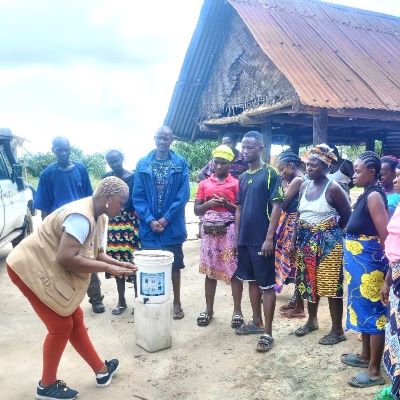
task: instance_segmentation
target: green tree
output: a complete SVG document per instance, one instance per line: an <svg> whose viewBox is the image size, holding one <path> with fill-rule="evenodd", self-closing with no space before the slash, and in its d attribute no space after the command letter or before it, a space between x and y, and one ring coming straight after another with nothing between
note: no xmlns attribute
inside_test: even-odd
<svg viewBox="0 0 400 400"><path fill-rule="evenodd" d="M27 178L29 182L35 186L37 185L37 180L40 174L46 167L55 162L55 155L51 152L43 153L39 152L37 153L26 153L20 160L27 173ZM92 181L96 182L106 173L106 163L105 158L101 153L85 154L81 149L71 146L71 160L77 161L85 164L88 169Z"/></svg>
<svg viewBox="0 0 400 400"><path fill-rule="evenodd" d="M186 159L189 165L190 171L190 175L191 181L196 181L197 174L199 173L200 169L206 165L210 160L212 156L211 151L218 145L217 141L200 140L192 142L176 141L173 145L173 150L180 155Z"/></svg>

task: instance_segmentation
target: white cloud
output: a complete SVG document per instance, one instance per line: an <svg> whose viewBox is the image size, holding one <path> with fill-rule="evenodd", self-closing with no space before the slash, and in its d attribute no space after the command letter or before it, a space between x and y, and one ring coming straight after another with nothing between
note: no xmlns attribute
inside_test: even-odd
<svg viewBox="0 0 400 400"><path fill-rule="evenodd" d="M156 128L162 124L192 34L197 22L202 0L155 0L146 2L130 0L0 0L0 24L2 31L0 38L0 127L8 127L16 134L27 138L32 142L27 147L34 151L49 151L52 137L62 135L69 137L72 143L87 152L103 151L112 147L124 148L128 167L133 167L137 159L153 147L153 135ZM347 0L335 0L342 3L400 15L400 5L398 0Z"/></svg>

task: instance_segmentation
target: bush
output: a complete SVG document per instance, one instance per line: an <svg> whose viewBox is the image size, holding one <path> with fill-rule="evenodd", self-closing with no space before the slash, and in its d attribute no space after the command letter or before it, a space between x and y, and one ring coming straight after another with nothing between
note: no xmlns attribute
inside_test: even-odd
<svg viewBox="0 0 400 400"><path fill-rule="evenodd" d="M39 152L34 154L30 153L25 154L20 160L26 172L26 180L35 187L37 187L37 182L41 172L48 166L56 161L54 154L50 152L45 153ZM106 164L105 157L100 153L95 153L86 155L81 149L75 147L71 147L71 160L83 163L88 169L92 184L97 183L106 172Z"/></svg>
<svg viewBox="0 0 400 400"><path fill-rule="evenodd" d="M176 141L173 145L173 150L178 154L185 158L189 165L190 171L190 181L196 182L199 171L211 160L212 156L211 151L219 144L215 141L199 140L194 142L190 142Z"/></svg>

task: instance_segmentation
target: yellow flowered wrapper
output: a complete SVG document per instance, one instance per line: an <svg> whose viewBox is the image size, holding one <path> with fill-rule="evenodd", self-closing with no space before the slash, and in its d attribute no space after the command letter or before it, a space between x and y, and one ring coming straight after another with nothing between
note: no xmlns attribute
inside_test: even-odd
<svg viewBox="0 0 400 400"><path fill-rule="evenodd" d="M358 255L362 253L363 249L363 247L361 243L357 241L353 240L345 240L345 243L346 249L354 255Z"/></svg>
<svg viewBox="0 0 400 400"><path fill-rule="evenodd" d="M380 271L374 271L369 274L363 274L361 277L361 283L360 290L361 296L368 299L373 302L376 302L380 300L380 295L381 291L384 281L384 273Z"/></svg>
<svg viewBox="0 0 400 400"><path fill-rule="evenodd" d="M376 327L380 330L384 330L385 328L386 322L387 324L387 319L385 315L382 315L381 317L377 319L376 323Z"/></svg>
<svg viewBox="0 0 400 400"><path fill-rule="evenodd" d="M348 308L350 320L350 322L353 326L357 326L358 320L357 315L353 308L350 305Z"/></svg>

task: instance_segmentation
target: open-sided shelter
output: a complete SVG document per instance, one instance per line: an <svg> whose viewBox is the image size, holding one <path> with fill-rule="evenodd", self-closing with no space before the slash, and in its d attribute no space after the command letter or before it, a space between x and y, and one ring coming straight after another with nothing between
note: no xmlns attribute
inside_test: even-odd
<svg viewBox="0 0 400 400"><path fill-rule="evenodd" d="M366 143L368 149L373 149L375 140L382 140L384 152L400 155L400 18L383 14L311 0L205 0L171 100L165 123L171 126L176 136L183 140L191 140L220 137L227 132L240 134L251 129L261 131L267 143L288 144L297 152L299 146L314 143L357 144Z"/></svg>

